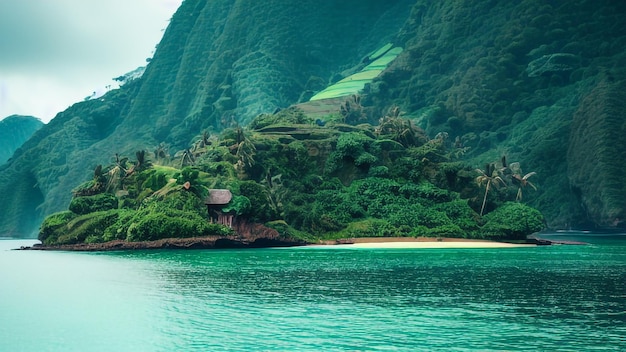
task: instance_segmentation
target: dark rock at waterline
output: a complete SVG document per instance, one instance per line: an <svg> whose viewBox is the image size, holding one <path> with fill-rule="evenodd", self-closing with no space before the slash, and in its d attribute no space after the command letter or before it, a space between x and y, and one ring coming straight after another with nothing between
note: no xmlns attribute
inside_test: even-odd
<svg viewBox="0 0 626 352"><path fill-rule="evenodd" d="M46 250L69 251L107 251L130 250L171 249L218 249L251 248L284 247L305 245L306 243L301 241L289 239L275 239L257 238L251 241L240 237L195 237L193 238L170 238L153 241L130 242L119 240L101 243L86 243L50 246L42 245L35 245L31 247L22 246L19 250Z"/></svg>

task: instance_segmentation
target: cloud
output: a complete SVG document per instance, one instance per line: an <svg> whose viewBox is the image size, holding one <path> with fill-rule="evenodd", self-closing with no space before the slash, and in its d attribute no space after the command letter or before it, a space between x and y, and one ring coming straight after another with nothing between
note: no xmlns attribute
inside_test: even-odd
<svg viewBox="0 0 626 352"><path fill-rule="evenodd" d="M85 1L63 0L1 0L0 8L0 118L16 113L34 115L46 121L73 103L80 101L98 88L114 83L111 79L146 64L146 59L150 57L161 38L170 18L182 0L93 0Z"/></svg>

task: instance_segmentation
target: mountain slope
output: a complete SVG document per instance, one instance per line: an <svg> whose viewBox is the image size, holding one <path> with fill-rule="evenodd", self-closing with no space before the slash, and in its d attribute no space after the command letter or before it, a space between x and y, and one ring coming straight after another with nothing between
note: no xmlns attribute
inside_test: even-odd
<svg viewBox="0 0 626 352"><path fill-rule="evenodd" d="M626 210L618 199L625 199L626 191L617 180L626 171L623 163L604 161L624 159L624 149L605 141L625 132L623 99L613 97L626 80L626 5L611 0L574 2L561 0L546 3L538 0L461 2L452 0L336 1L304 0L294 4L277 0L260 2L245 0L185 0L174 16L143 77L97 100L75 104L44 127L0 171L0 191L11 199L0 206L0 233L32 237L44 215L67 208L72 188L91 177L95 165L109 163L115 154L132 155L139 149L151 151L162 142L170 146L170 153L188 147L191 140L205 130L218 130L248 123L255 116L303 102L327 86L361 69L364 57L389 42L405 49L384 73L367 86L360 102L373 112L368 122L375 123L391 106L398 106L404 117L411 118L432 137L445 132L450 140L466 148L466 161L477 167L505 157L520 162L525 172L535 171L539 191L525 194L525 200L542 211L551 226L621 226Z"/></svg>
<svg viewBox="0 0 626 352"><path fill-rule="evenodd" d="M39 119L31 116L26 116L12 115L0 121L0 164L5 163L22 144L36 131L44 125Z"/></svg>
<svg viewBox="0 0 626 352"><path fill-rule="evenodd" d="M115 153L131 155L138 149L154 150L161 142L168 144L172 153L188 146L192 138L206 128L220 129L249 121L260 112L270 112L297 102L302 90L319 90L338 67L351 67L370 51L389 41L406 20L412 0L377 1L366 4L355 0L339 3L308 0L299 2L297 8L280 1L257 2L226 0L187 0L176 13L142 78L97 100L76 104L60 114L42 131L41 143L28 145L28 151L5 166L0 178L0 191L19 188L28 189L28 194L15 195L13 203L0 205L0 210L8 214L0 220L0 233L18 236L34 236L43 216L66 208L71 198L71 190L80 182L88 179L96 166L110 162ZM21 197L31 200L27 204Z"/></svg>

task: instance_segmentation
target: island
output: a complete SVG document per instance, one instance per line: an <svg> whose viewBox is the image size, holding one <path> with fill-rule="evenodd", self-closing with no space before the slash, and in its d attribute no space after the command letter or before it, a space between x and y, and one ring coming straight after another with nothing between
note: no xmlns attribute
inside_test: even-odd
<svg viewBox="0 0 626 352"><path fill-rule="evenodd" d="M320 100L312 101L310 106L300 104L271 114L261 114L246 127L233 126L218 133L206 130L198 134L186 149L172 153L164 142L149 150L137 150L133 158L115 154L110 165L94 165L92 179L77 186L67 210L48 216L42 223L39 234L43 249L99 250L110 249L256 247L362 242L359 238L401 238L408 242L454 238L472 240L527 243L527 236L543 229L545 225L541 212L523 203L523 194L537 190L529 179L534 173L522 173L520 163L508 161L505 156L477 168L460 159L465 150L442 133L431 139L409 118L405 118L397 107L392 106L373 124L369 116L376 113L360 105L360 97L352 95L344 98L329 98L320 109Z"/></svg>

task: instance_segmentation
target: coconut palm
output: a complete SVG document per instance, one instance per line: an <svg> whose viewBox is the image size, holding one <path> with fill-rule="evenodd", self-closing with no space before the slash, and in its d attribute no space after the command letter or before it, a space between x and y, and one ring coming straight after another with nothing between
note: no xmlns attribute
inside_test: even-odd
<svg viewBox="0 0 626 352"><path fill-rule="evenodd" d="M192 152L189 148L180 151L175 154L175 157L180 157L181 159L180 166L181 170L184 166L193 165L195 164L195 158Z"/></svg>
<svg viewBox="0 0 626 352"><path fill-rule="evenodd" d="M496 187L499 185L505 186L506 185L504 181L500 176L493 163L487 163L484 170L477 169L475 170L481 174L476 178L476 182L480 185L485 185L485 191L481 208L480 214L482 217L485 208L487 196L490 190L492 185Z"/></svg>
<svg viewBox="0 0 626 352"><path fill-rule="evenodd" d="M130 176L131 175L136 171L141 171L151 167L152 165L150 161L146 158L146 154L145 150L138 150L140 151L136 151L136 159L137 159L136 163L129 168L126 173L126 177Z"/></svg>
<svg viewBox="0 0 626 352"><path fill-rule="evenodd" d="M516 197L516 201L521 201L522 199L522 191L526 186L530 186L535 190L537 190L536 186L528 180L530 177L536 175L536 172L532 172L528 173L523 176L520 174L513 174L511 180L512 178L512 182L518 186L518 189Z"/></svg>
<svg viewBox="0 0 626 352"><path fill-rule="evenodd" d="M145 155L145 150L140 150L136 152L136 156L137 160L136 168L139 168L146 164L147 162Z"/></svg>
<svg viewBox="0 0 626 352"><path fill-rule="evenodd" d="M104 176L102 164L98 164L94 170L94 183L104 183L106 180Z"/></svg>
<svg viewBox="0 0 626 352"><path fill-rule="evenodd" d="M236 155L239 160L237 164L241 169L243 166L252 167L255 163L254 157L256 153L256 148L252 142L246 137L239 145L237 149Z"/></svg>
<svg viewBox="0 0 626 352"><path fill-rule="evenodd" d="M110 168L106 174L107 178L106 192L113 192L119 189L121 186L122 179L127 175L126 161L127 162L129 158L121 157L117 152L115 155L115 164Z"/></svg>
<svg viewBox="0 0 626 352"><path fill-rule="evenodd" d="M207 147L211 145L212 143L210 139L210 135L208 131L205 130L197 141L193 143L191 150L195 157L198 157L207 152Z"/></svg>
<svg viewBox="0 0 626 352"><path fill-rule="evenodd" d="M72 191L73 195L76 197L85 196L89 196L101 193L107 183L107 179L103 171L102 165L97 165L94 170L93 179L90 181L81 185Z"/></svg>
<svg viewBox="0 0 626 352"><path fill-rule="evenodd" d="M169 160L169 147L166 143L162 142L155 148L154 154L155 162L159 163L163 165L165 163Z"/></svg>

